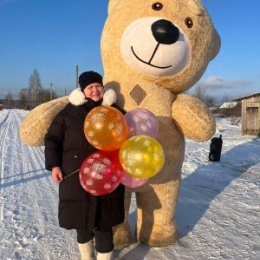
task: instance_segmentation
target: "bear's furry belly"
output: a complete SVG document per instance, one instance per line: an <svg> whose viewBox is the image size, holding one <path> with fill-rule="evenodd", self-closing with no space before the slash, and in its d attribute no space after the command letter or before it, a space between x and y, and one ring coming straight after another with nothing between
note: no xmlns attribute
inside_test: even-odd
<svg viewBox="0 0 260 260"><path fill-rule="evenodd" d="M180 133L171 116L171 108L175 95L168 90L151 83L144 82L136 84L132 84L128 82L117 83L115 88L112 84L107 84L106 86L120 92L117 103L127 111L130 111L137 108L141 108L149 110L157 117L159 128L158 135L156 138L162 146L165 154L165 162L163 168L158 174L151 178L147 184L139 188L130 190L137 191L145 191L149 188L150 184L158 184L167 182L171 180L179 180L180 178L182 165L184 158L184 137L182 133ZM124 85L124 89L119 87ZM123 90L128 88L128 92Z"/></svg>

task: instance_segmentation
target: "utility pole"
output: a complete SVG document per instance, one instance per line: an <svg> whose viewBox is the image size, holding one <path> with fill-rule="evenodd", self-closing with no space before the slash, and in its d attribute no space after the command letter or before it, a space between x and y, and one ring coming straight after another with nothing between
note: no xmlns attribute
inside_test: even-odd
<svg viewBox="0 0 260 260"><path fill-rule="evenodd" d="M50 86L50 100L54 99L53 98L53 92L52 87L53 89L53 83L51 81Z"/></svg>
<svg viewBox="0 0 260 260"><path fill-rule="evenodd" d="M36 106L40 104L40 97L41 99L40 94L40 90L41 89L37 88L37 93L36 102Z"/></svg>
<svg viewBox="0 0 260 260"><path fill-rule="evenodd" d="M11 108L11 95L10 93L8 97L9 109Z"/></svg>
<svg viewBox="0 0 260 260"><path fill-rule="evenodd" d="M78 86L78 65L76 65L76 89Z"/></svg>
<svg viewBox="0 0 260 260"><path fill-rule="evenodd" d="M66 97L66 92L67 92L65 87L65 92L64 93Z"/></svg>

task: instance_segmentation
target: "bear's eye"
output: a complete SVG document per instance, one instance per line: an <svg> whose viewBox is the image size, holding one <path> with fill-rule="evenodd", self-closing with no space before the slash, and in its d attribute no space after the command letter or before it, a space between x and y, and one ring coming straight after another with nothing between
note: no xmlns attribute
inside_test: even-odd
<svg viewBox="0 0 260 260"><path fill-rule="evenodd" d="M188 16L185 20L185 23L188 28L192 28L193 26L193 22L191 18L189 17Z"/></svg>
<svg viewBox="0 0 260 260"><path fill-rule="evenodd" d="M163 4L159 2L155 2L157 3L153 3L152 8L153 10L158 11L162 9L163 8Z"/></svg>

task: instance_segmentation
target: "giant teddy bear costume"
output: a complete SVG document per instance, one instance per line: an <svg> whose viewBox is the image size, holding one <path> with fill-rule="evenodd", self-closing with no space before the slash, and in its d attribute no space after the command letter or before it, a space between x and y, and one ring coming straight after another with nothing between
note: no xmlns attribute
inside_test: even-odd
<svg viewBox="0 0 260 260"><path fill-rule="evenodd" d="M198 141L206 141L215 133L215 122L208 108L196 98L183 92L191 87L200 79L208 64L218 53L220 46L220 39L207 12L203 6L200 0L163 0L159 1L137 0L109 0L108 15L102 34L101 48L104 70L104 80L106 89L112 89L116 92L118 105L129 111L137 107L150 110L156 115L159 125L159 131L157 139L163 147L165 154L165 164L161 171L146 184L139 188L126 190L125 207L128 214L132 191L136 192L137 210L136 237L138 241L146 243L152 246L164 246L175 242L177 235L177 229L174 218L181 180L181 170L184 157L185 137ZM45 134L50 123L54 116L69 102L67 97L63 97L39 106L30 112L21 125L20 134L23 141L30 145L41 145ZM131 241L131 234L127 215L124 223L115 228L114 239L115 243L120 246L128 245Z"/></svg>

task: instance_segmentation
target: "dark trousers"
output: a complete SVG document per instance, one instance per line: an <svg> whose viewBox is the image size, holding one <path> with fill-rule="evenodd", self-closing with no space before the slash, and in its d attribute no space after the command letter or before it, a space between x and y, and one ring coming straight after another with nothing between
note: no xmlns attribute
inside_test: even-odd
<svg viewBox="0 0 260 260"><path fill-rule="evenodd" d="M76 230L77 234L77 242L81 244L85 243L89 241L95 237L95 247L96 251L102 253L106 253L112 251L114 247L113 244L113 235L112 228L104 230L99 230L96 228L93 230L89 230L91 231L85 230Z"/></svg>

